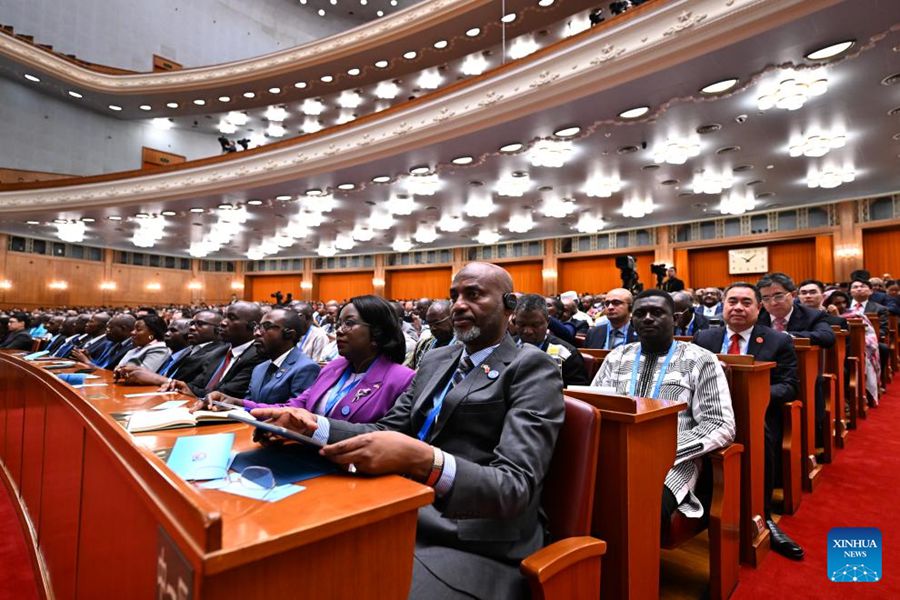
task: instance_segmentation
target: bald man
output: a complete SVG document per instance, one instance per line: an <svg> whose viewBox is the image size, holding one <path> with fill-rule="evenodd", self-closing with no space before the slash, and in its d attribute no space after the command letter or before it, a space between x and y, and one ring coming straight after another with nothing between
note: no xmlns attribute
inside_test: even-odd
<svg viewBox="0 0 900 600"><path fill-rule="evenodd" d="M676 336L694 336L697 332L710 328L709 320L704 316L695 312L693 304L693 298L689 293L682 291L678 291L671 294L675 306L674 323L675 330L674 332Z"/></svg>
<svg viewBox="0 0 900 600"><path fill-rule="evenodd" d="M613 349L619 346L637 341L637 333L631 325L631 309L634 299L631 292L623 288L614 288L605 295L604 304L607 321L591 328L587 334L584 347L595 349Z"/></svg>
<svg viewBox="0 0 900 600"><path fill-rule="evenodd" d="M502 267L484 263L469 263L452 279L450 315L456 339L461 343L430 350L423 359L408 391L399 398L390 412L375 424L353 424L316 416L297 408L255 409L253 415L327 442L321 453L341 465L354 464L359 472L371 474L402 473L435 488L435 503L419 511L411 598L521 598L529 595L518 569L519 561L544 545L544 525L539 509L543 484L564 415L561 375L555 361L532 344L519 348L506 332L508 319L516 304L511 277Z"/></svg>

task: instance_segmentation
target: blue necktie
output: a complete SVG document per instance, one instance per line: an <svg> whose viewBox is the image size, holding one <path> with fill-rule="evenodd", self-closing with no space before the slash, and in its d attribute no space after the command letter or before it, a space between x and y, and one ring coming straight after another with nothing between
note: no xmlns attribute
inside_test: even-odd
<svg viewBox="0 0 900 600"><path fill-rule="evenodd" d="M104 353L103 353L96 359L95 363L98 367L103 368L108 368L108 362L110 358L113 354L113 351L121 347L121 342L113 344L110 344Z"/></svg>
<svg viewBox="0 0 900 600"><path fill-rule="evenodd" d="M613 339L611 345L612 350L617 347L623 343L622 333L621 330L615 329L612 331Z"/></svg>

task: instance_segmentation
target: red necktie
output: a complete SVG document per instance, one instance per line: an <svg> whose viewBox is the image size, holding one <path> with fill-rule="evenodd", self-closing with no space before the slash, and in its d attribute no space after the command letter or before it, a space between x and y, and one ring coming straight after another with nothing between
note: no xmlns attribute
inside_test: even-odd
<svg viewBox="0 0 900 600"><path fill-rule="evenodd" d="M233 357L230 346L221 365L205 387L205 391L211 391L215 389L226 371Z"/></svg>
<svg viewBox="0 0 900 600"><path fill-rule="evenodd" d="M785 331L786 321L784 318L779 318L774 320L774 329L779 332L783 332Z"/></svg>
<svg viewBox="0 0 900 600"><path fill-rule="evenodd" d="M735 332L731 337L730 344L728 348L727 354L741 354L740 350L740 346L741 336Z"/></svg>

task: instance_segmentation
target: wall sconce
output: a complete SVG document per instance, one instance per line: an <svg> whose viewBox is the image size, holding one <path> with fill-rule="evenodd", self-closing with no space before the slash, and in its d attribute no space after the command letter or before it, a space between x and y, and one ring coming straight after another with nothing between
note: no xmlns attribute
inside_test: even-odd
<svg viewBox="0 0 900 600"><path fill-rule="evenodd" d="M385 286L386 283L384 279L379 277L376 277L371 280L374 287L381 287Z"/></svg>
<svg viewBox="0 0 900 600"><path fill-rule="evenodd" d="M557 270L553 269L542 269L542 277L545 279L553 279L557 278L558 275Z"/></svg>
<svg viewBox="0 0 900 600"><path fill-rule="evenodd" d="M116 282L112 281L104 281L100 283L99 288L102 290L114 290L118 287L117 286Z"/></svg>
<svg viewBox="0 0 900 600"><path fill-rule="evenodd" d="M312 282L306 281L301 281L300 286L301 289L306 290L312 290L313 286Z"/></svg>
<svg viewBox="0 0 900 600"><path fill-rule="evenodd" d="M67 281L56 280L49 282L48 287L54 290L66 290L68 287Z"/></svg>
<svg viewBox="0 0 900 600"><path fill-rule="evenodd" d="M230 286L232 290L243 290L244 286L243 282L237 281L232 281Z"/></svg>
<svg viewBox="0 0 900 600"><path fill-rule="evenodd" d="M0 289L7 290L11 289L12 287L12 283L10 280L4 279L5 280L0 280Z"/></svg>
<svg viewBox="0 0 900 600"><path fill-rule="evenodd" d="M847 259L858 258L862 256L862 250L857 246L847 246L839 248L835 251L835 256L840 259Z"/></svg>
<svg viewBox="0 0 900 600"><path fill-rule="evenodd" d="M202 289L203 286L201 282L197 281L192 281L187 285L188 289L193 290L198 290Z"/></svg>
<svg viewBox="0 0 900 600"><path fill-rule="evenodd" d="M162 286L159 282L151 282L146 285L146 289L149 291L160 291Z"/></svg>

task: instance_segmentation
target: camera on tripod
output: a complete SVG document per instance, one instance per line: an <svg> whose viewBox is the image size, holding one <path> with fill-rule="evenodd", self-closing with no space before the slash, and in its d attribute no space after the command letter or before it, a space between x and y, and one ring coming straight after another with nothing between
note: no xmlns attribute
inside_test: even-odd
<svg viewBox="0 0 900 600"><path fill-rule="evenodd" d="M643 286L639 280L639 276L635 268L636 262L633 256L629 255L615 257L615 266L620 270L620 274L622 281L622 287L628 290L633 294L639 293L643 290Z"/></svg>

